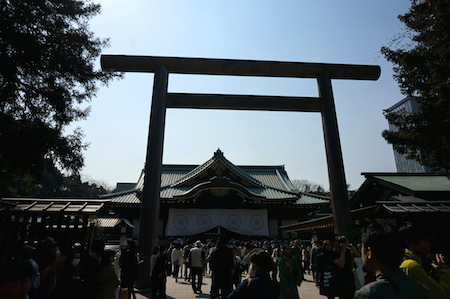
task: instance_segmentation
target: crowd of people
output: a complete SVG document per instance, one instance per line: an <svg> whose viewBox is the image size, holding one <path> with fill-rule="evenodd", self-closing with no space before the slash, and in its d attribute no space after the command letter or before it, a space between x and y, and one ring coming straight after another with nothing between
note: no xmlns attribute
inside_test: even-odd
<svg viewBox="0 0 450 299"><path fill-rule="evenodd" d="M174 241L167 241L154 248L150 261L151 298L166 298L166 288L167 276L173 276L177 284L180 278L189 282L195 294L209 293L212 299L260 298L265 299L299 299L298 290L307 275L311 275L321 295L330 298L348 299L353 298L450 298L450 270L442 254L431 255L430 233L422 226L407 222L398 230L385 221L376 221L364 228L356 246L349 242L345 236L336 235L330 238L313 242L266 240L256 240L244 242L222 238L194 241L180 238ZM119 251L105 250L101 242L94 242L89 251L78 243L68 248L61 248L49 237L34 246L24 245L12 262L2 266L0 273L0 298L119 298L119 293L124 289L126 297L135 299L134 287L139 271L139 259L138 248L132 239L128 239ZM204 276L211 276L211 290L202 290Z"/></svg>
<svg viewBox="0 0 450 299"><path fill-rule="evenodd" d="M28 298L33 299L86 298L111 299L118 298L119 293L122 288L127 290L128 297L136 298L133 286L138 274L138 258L135 242L129 238L120 251L110 250L105 250L103 242L97 241L93 242L90 249L84 248L79 242L67 247L60 247L53 238L48 237L35 244L22 246L13 259L9 262L0 266L0 298L5 299Z"/></svg>
<svg viewBox="0 0 450 299"><path fill-rule="evenodd" d="M243 285L252 283L252 287L259 284L272 288L266 292L263 287L261 296L254 298L279 298L298 298L298 287L304 279L301 256L306 249L300 246L300 242L296 241L292 243L275 241L260 241L256 240L248 242L233 241L223 238L219 238L215 240L209 239L204 242L200 240L194 242L184 239L179 239L169 244L169 246L163 245L155 248L151 260L152 298L165 298L165 275L172 275L177 283L180 278L190 282L194 294L210 293L211 298L242 298L242 292L249 294L244 289ZM202 290L203 276L209 276L211 280L211 290ZM267 280L269 284L261 283Z"/></svg>
<svg viewBox="0 0 450 299"><path fill-rule="evenodd" d="M201 294L202 276L211 274L211 298L299 298L298 288L304 279L305 274L311 275L322 296L341 299L360 298L450 298L450 269L445 262L445 257L441 254L431 255L431 235L424 226L407 222L398 229L384 221L375 221L363 229L356 245L349 242L345 236L337 235L327 239L304 243L299 240L287 241L266 240L262 241L242 242L218 240L216 244L208 239L204 244L199 240L194 243L178 240L170 247L183 249L175 256L172 250L172 259L167 261L170 269L170 263L178 266L173 274L176 279L180 276L191 282L193 291ZM178 271L180 264L185 270Z"/></svg>

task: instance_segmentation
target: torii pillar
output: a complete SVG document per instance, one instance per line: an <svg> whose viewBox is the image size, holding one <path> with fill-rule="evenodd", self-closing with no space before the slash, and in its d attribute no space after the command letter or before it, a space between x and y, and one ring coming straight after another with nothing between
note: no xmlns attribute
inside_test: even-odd
<svg viewBox="0 0 450 299"><path fill-rule="evenodd" d="M102 69L106 71L141 72L155 72L145 168L144 188L141 209L139 240L141 263L138 288L148 288L150 284L150 259L152 248L158 244L158 230L160 206L160 188L166 108L223 109L315 112L321 112L325 144L335 233L346 235L351 241L353 237L352 224L349 210L347 189L332 88L330 79L377 80L381 73L380 66L336 64L240 60L140 56L139 56L111 55L101 55ZM167 93L168 73L246 76L308 78L317 78L320 97L286 97L264 96Z"/></svg>

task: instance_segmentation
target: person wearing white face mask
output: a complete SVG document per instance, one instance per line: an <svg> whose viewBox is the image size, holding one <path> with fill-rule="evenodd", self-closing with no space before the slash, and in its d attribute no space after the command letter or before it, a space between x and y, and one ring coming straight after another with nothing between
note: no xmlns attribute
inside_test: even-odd
<svg viewBox="0 0 450 299"><path fill-rule="evenodd" d="M78 267L78 266L80 262L80 257L81 257L80 253L82 250L83 249L81 244L77 242L78 243L74 243L74 245L72 247L74 254L73 260L72 263L73 266Z"/></svg>
<svg viewBox="0 0 450 299"><path fill-rule="evenodd" d="M79 265L80 261L80 255L79 253L75 253L74 259L72 260L72 264L75 268L76 267Z"/></svg>
<svg viewBox="0 0 450 299"><path fill-rule="evenodd" d="M56 277L56 284L53 294L54 298L79 298L79 287L81 282L80 277L80 267L79 263L80 253L71 248L62 248L62 254L60 259L58 259L54 266L54 270Z"/></svg>

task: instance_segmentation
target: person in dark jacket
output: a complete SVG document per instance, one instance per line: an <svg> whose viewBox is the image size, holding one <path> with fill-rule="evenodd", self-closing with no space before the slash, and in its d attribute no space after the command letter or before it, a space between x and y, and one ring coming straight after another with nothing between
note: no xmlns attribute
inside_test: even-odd
<svg viewBox="0 0 450 299"><path fill-rule="evenodd" d="M384 220L379 222L374 222L367 226L363 231L361 239L362 244L361 253L362 261L367 268L375 274L376 280L364 286L356 292L354 298L359 299L383 298L387 299L391 298L406 299L418 298L420 289L418 284L401 271L399 267L403 259L404 246L403 241L391 225Z"/></svg>
<svg viewBox="0 0 450 299"><path fill-rule="evenodd" d="M83 294L80 293L81 280L80 275L80 267L74 263L75 257L79 258L79 253L71 248L62 248L62 257L58 259L59 263L55 267L56 279L56 283L52 298L64 298L71 299L80 298ZM93 295L89 298L95 298ZM94 294L90 293L89 296Z"/></svg>
<svg viewBox="0 0 450 299"><path fill-rule="evenodd" d="M92 250L90 253L86 251L81 251L80 264L80 276L81 282L80 291L81 293L80 298L89 299L91 298L96 299L98 290L98 277L100 269L100 263L101 255L104 249L104 245L101 241L95 240L92 245Z"/></svg>
<svg viewBox="0 0 450 299"><path fill-rule="evenodd" d="M299 299L298 288L302 282L303 278L304 278L300 263L293 254L291 247L285 246L282 251L283 253L282 257L278 261L279 270L280 286L280 290L279 299Z"/></svg>
<svg viewBox="0 0 450 299"><path fill-rule="evenodd" d="M162 299L166 298L166 284L167 278L168 258L166 252L166 247L162 245L158 247L158 253L156 256L152 270L151 275L151 285L152 283L151 299L161 298ZM157 296L158 293L158 297Z"/></svg>
<svg viewBox="0 0 450 299"><path fill-rule="evenodd" d="M98 287L98 299L115 299L115 292L119 285L119 280L115 272L113 263L115 258L115 252L112 250L107 250L102 253L101 260Z"/></svg>
<svg viewBox="0 0 450 299"><path fill-rule="evenodd" d="M271 257L267 252L259 251L251 255L250 260L251 263L249 271L249 278L243 280L239 286L228 295L227 299L277 299L279 294L279 284L270 278L269 273L272 266L272 261Z"/></svg>
<svg viewBox="0 0 450 299"><path fill-rule="evenodd" d="M231 273L234 266L234 257L230 249L227 245L226 239L220 238L217 243L217 248L212 252L210 260L210 267L212 271L212 275L211 296L212 299L222 298L226 298L232 289L232 284Z"/></svg>
<svg viewBox="0 0 450 299"><path fill-rule="evenodd" d="M329 299L335 298L336 290L336 267L333 263L334 257L332 244L330 240L327 239L322 242L322 250L318 256L317 270L319 273L319 293Z"/></svg>
<svg viewBox="0 0 450 299"><path fill-rule="evenodd" d="M335 291L337 296L341 299L353 299L356 288L355 283L353 272L353 267L354 257L360 257L360 252L351 244L349 244L347 238L344 236L335 236L332 242L335 247L331 253L332 263L334 267L335 285Z"/></svg>
<svg viewBox="0 0 450 299"><path fill-rule="evenodd" d="M311 251L311 268L313 276L313 279L316 284L316 286L319 286L320 278L320 273L317 269L318 265L318 257L322 249L321 244L321 242L317 240L318 241L315 241Z"/></svg>
<svg viewBox="0 0 450 299"><path fill-rule="evenodd" d="M29 290L31 289L32 283L33 271L33 267L29 261L25 260L15 260L5 264L0 265L0 298L5 298L7 299L12 298L27 299Z"/></svg>
<svg viewBox="0 0 450 299"><path fill-rule="evenodd" d="M133 298L136 299L136 296L134 290L134 284L137 278L138 272L138 261L136 249L136 245L132 239L127 239L125 244L124 249L120 257L121 279L121 288L128 288L128 298L131 298L131 295L133 295Z"/></svg>

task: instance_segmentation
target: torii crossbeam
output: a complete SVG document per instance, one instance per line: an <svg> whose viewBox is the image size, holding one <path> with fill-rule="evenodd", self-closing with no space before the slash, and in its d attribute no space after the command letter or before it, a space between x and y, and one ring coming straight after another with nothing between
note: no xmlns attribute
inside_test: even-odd
<svg viewBox="0 0 450 299"><path fill-rule="evenodd" d="M149 280L150 259L152 248L158 244L158 229L160 206L160 185L166 108L227 109L283 111L321 112L325 144L331 197L331 203L336 234L345 234L351 240L353 236L352 225L348 203L348 196L331 81L331 79L370 80L378 80L381 70L379 66L363 65L311 63L243 60L165 57L113 55L101 55L101 66L104 71L143 72L151 72L155 74L154 81L145 169L144 187L141 210L139 238L140 256L143 261L138 286L142 288L148 287ZM262 96L170 93L167 90L169 73L244 76L306 78L316 78L318 82L319 97L284 97Z"/></svg>

